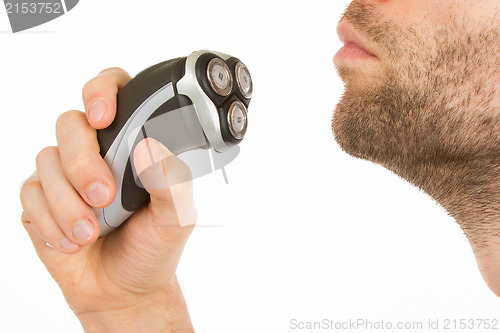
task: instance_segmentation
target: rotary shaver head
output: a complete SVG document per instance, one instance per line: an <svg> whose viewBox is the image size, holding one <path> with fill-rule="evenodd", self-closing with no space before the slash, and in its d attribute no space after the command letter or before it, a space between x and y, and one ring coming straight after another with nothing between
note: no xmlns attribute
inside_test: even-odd
<svg viewBox="0 0 500 333"><path fill-rule="evenodd" d="M149 195L135 172L133 154L136 145L145 138L152 138L160 142L176 155L196 152L194 162L190 166L194 178L222 168L236 157L239 151L238 145L245 136L248 125L248 109L253 91L253 85L249 70L239 59L222 53L207 51L197 51L186 57L169 60L150 67L141 72L119 91L117 98L117 111L114 122L107 128L97 132L101 155L109 166L117 186L117 196L111 205L102 209L94 209L101 228L101 236L105 235L121 224L134 212L149 201ZM206 168L206 161L213 161L212 165ZM209 149L213 149L212 157L208 158ZM207 159L201 158L205 152Z"/></svg>
<svg viewBox="0 0 500 333"><path fill-rule="evenodd" d="M244 138L248 124L248 108L253 92L253 82L249 71L245 64L238 59L234 57L220 53L205 51L197 51L188 57L186 63L186 75L176 84L180 94L185 94L194 99L198 99L195 95L201 95L199 100L194 102L203 128L208 141L216 151L222 152L232 145L237 144Z"/></svg>

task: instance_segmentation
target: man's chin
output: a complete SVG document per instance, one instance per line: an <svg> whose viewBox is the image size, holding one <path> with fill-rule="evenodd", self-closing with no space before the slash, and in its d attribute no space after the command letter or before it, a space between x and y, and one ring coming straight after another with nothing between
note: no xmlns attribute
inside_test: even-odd
<svg viewBox="0 0 500 333"><path fill-rule="evenodd" d="M358 66L336 65L335 67L338 75L341 79L345 85L346 89L354 91L362 89L372 88L379 86L381 81L383 81L383 73L381 73L380 69L377 65L369 64L365 64L362 66Z"/></svg>
<svg viewBox="0 0 500 333"><path fill-rule="evenodd" d="M351 87L346 85L346 91L335 109L332 120L332 131L336 141L343 151L354 157L372 161L380 163L384 162L379 153L380 147L384 145L384 138L389 138L390 133L385 133L382 125L377 122L379 118L376 111L368 103L363 102L364 98L371 96L370 89L362 89L356 86L356 92L351 92ZM350 83L352 86L356 83Z"/></svg>

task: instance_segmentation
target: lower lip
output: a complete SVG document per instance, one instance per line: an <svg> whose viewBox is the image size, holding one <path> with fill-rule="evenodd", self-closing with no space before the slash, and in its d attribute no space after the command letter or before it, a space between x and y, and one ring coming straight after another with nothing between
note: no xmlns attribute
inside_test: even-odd
<svg viewBox="0 0 500 333"><path fill-rule="evenodd" d="M346 61L360 60L375 59L376 57L368 53L356 45L351 43L349 43L342 47L336 54L333 59L334 63L338 64L348 62Z"/></svg>

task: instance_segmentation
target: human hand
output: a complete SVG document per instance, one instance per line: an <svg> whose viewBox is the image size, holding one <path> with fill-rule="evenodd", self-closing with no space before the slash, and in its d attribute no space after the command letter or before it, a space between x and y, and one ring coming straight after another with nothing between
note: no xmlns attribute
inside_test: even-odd
<svg viewBox="0 0 500 333"><path fill-rule="evenodd" d="M193 331L184 300L175 273L185 244L196 222L197 216L194 205L191 181L156 189L146 188L151 196L151 201L136 212L119 228L108 235L99 239L99 225L92 209L106 207L114 200L116 189L111 171L100 155L95 129L105 128L111 124L116 113L116 94L131 78L126 72L118 68L110 68L102 72L83 87L83 100L88 112L70 111L59 116L56 124L57 146L44 148L36 157L36 170L23 184L20 195L23 209L22 222L32 241L38 255L62 291L68 304L80 320L86 332L145 332ZM138 144L134 152L135 167L140 179L143 170L147 170L148 178L153 177L155 181L165 183L172 174L190 175L189 168L174 156L160 143L152 139L145 139ZM161 168L148 168L161 162ZM151 153L154 161L149 159Z"/></svg>

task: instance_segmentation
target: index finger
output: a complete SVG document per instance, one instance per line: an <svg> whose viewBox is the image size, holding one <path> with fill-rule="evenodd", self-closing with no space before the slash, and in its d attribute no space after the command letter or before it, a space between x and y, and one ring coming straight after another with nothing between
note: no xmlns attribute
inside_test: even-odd
<svg viewBox="0 0 500 333"><path fill-rule="evenodd" d="M114 67L103 70L97 76L86 83L83 88L82 94L83 102L85 106L86 113L89 124L96 129L103 129L110 125L113 121L116 114L116 108L117 106L116 99L118 91L127 83L131 80L130 75L125 71L123 69Z"/></svg>

